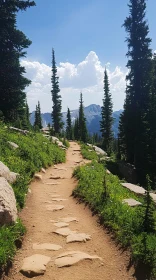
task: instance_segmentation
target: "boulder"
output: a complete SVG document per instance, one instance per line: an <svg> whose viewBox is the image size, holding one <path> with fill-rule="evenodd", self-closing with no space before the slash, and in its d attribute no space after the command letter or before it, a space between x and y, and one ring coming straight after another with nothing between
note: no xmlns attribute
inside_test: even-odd
<svg viewBox="0 0 156 280"><path fill-rule="evenodd" d="M20 175L16 173L10 171L8 167L0 161L0 177L4 177L9 183L13 183L18 179L16 178Z"/></svg>
<svg viewBox="0 0 156 280"><path fill-rule="evenodd" d="M96 146L93 146L94 149L97 154L100 155L107 156L107 153L100 148Z"/></svg>
<svg viewBox="0 0 156 280"><path fill-rule="evenodd" d="M8 140L8 144L14 149L20 148L19 147L16 143L9 141Z"/></svg>
<svg viewBox="0 0 156 280"><path fill-rule="evenodd" d="M17 214L16 201L14 193L12 188L4 177L0 177L0 225L6 225L11 224L15 222L17 218Z"/></svg>

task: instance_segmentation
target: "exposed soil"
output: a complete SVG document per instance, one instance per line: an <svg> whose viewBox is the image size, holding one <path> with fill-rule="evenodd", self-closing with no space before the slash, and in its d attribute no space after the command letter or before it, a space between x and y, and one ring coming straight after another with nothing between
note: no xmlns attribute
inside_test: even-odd
<svg viewBox="0 0 156 280"><path fill-rule="evenodd" d="M23 259L34 254L42 254L51 257L51 262L47 265L47 269L44 275L36 277L35 279L44 280L115 280L124 280L137 279L133 276L134 270L132 266L128 272L129 256L128 252L124 252L117 247L105 229L99 225L97 216L93 216L91 211L83 204L79 204L71 195L73 189L77 186L77 181L72 176L73 169L84 162L80 153L78 144L71 141L70 146L67 152L67 158L66 163L51 167L46 172L46 174L42 174L43 180L32 182L30 186L31 192L27 197L26 206L20 214L20 216L27 229L22 248L18 251L12 268L8 277L6 277L7 280L11 279L22 280L27 278L19 272L23 262ZM66 218L73 217L77 218L78 222L73 221L68 223L71 231L76 231L79 233L85 233L91 236L91 240L83 242L66 243L66 237L53 233L58 228L53 224L61 218ZM58 268L54 262L58 255L68 251L80 251L92 255L96 255L103 259L85 260L69 267ZM44 249L40 250L33 249L33 243L54 243L63 247L58 251L52 251ZM61 210L57 210L53 211L53 207L46 207L49 205L61 205L65 207ZM66 199L61 201L54 201L54 198ZM49 179L55 176L61 179ZM57 185L49 183L59 183Z"/></svg>

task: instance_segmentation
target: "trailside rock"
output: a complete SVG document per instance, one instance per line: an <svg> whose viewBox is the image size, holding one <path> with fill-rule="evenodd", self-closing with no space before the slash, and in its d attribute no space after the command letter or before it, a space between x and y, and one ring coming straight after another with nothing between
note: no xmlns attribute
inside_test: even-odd
<svg viewBox="0 0 156 280"><path fill-rule="evenodd" d="M63 228L60 228L52 232L57 234L59 235L66 236L67 236L71 234L78 233L76 231L72 231L67 227Z"/></svg>
<svg viewBox="0 0 156 280"><path fill-rule="evenodd" d="M139 186L129 183L122 183L121 185L124 187L137 194L144 195L145 193L145 189Z"/></svg>
<svg viewBox="0 0 156 280"><path fill-rule="evenodd" d="M90 260L97 259L102 260L101 258L96 255L94 255L92 256L86 253L79 251L68 251L70 252L66 252L58 256L55 261L55 265L58 265L56 266L60 268L62 267L66 267L71 266L83 260Z"/></svg>
<svg viewBox="0 0 156 280"><path fill-rule="evenodd" d="M3 163L0 161L0 177L4 177L9 183L14 183L16 181L18 176L20 175L16 173L10 171L8 167Z"/></svg>
<svg viewBox="0 0 156 280"><path fill-rule="evenodd" d="M9 141L8 140L8 144L10 144L10 146L14 149L20 148L19 147L16 143Z"/></svg>
<svg viewBox="0 0 156 280"><path fill-rule="evenodd" d="M38 180L42 180L42 175L36 173L35 175L34 173L34 178Z"/></svg>
<svg viewBox="0 0 156 280"><path fill-rule="evenodd" d="M37 254L30 256L24 259L22 268L20 270L21 273L26 276L31 278L32 277L45 274L46 269L46 265L50 262L51 258L43 255Z"/></svg>
<svg viewBox="0 0 156 280"><path fill-rule="evenodd" d="M17 214L16 201L14 193L12 188L4 177L0 177L0 225L7 225L11 224L15 222L17 218Z"/></svg>
<svg viewBox="0 0 156 280"><path fill-rule="evenodd" d="M143 204L138 201L134 199L130 198L131 199L125 199L124 198L123 203L127 203L130 207L133 207L142 205Z"/></svg>
<svg viewBox="0 0 156 280"><path fill-rule="evenodd" d="M43 168L41 168L41 172L45 174L46 172L47 171Z"/></svg>
<svg viewBox="0 0 156 280"><path fill-rule="evenodd" d="M66 242L68 243L77 242L85 242L91 239L91 236L84 233L73 233L69 235L68 234Z"/></svg>
<svg viewBox="0 0 156 280"><path fill-rule="evenodd" d="M107 153L100 148L96 146L93 146L94 149L97 154L100 155L107 156Z"/></svg>
<svg viewBox="0 0 156 280"><path fill-rule="evenodd" d="M57 251L61 249L62 247L62 246L55 244L49 243L37 244L39 243L34 243L33 245L33 249L36 250L44 250Z"/></svg>

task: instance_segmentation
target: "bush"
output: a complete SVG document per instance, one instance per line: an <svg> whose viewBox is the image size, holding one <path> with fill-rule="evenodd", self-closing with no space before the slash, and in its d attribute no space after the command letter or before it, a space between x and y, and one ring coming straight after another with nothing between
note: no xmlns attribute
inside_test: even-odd
<svg viewBox="0 0 156 280"><path fill-rule="evenodd" d="M98 160L98 156L95 151L91 146L88 146L84 144L81 144L81 153L84 158L90 160Z"/></svg>
<svg viewBox="0 0 156 280"><path fill-rule="evenodd" d="M153 274L156 273L156 237L154 233L149 234L144 232L144 222L146 207L143 197L139 197L123 187L122 186L118 177L111 174L107 174L105 169L102 164L96 162L92 162L92 163L79 167L75 170L73 174L79 181L77 188L73 191L73 195L78 197L89 204L92 209L100 214L101 222L113 232L116 238L117 242L119 242L125 247L130 247L132 252L132 256L135 263L140 262L140 261L145 265L150 268ZM129 207L128 204L123 204L122 200L128 198L133 198L141 202L143 206L135 207ZM104 196L104 192L108 191L107 192L107 196ZM156 219L156 210L154 216ZM104 182L104 178L106 178L105 184Z"/></svg>

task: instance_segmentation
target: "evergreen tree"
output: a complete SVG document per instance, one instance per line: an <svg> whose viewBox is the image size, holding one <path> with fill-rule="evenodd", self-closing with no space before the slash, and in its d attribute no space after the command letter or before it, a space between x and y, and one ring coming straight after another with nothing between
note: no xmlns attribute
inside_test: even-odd
<svg viewBox="0 0 156 280"><path fill-rule="evenodd" d="M26 53L24 49L29 47L31 41L22 32L17 29L16 22L17 12L25 10L30 7L35 5L35 1L20 1L16 0L8 1L1 1L0 2L0 111L2 111L5 121L14 123L19 117L19 111L23 110L24 111L26 96L24 91L25 87L29 85L30 81L24 77L25 68L20 65L20 58L24 57Z"/></svg>
<svg viewBox="0 0 156 280"><path fill-rule="evenodd" d="M87 137L88 139L86 124L86 119L84 113L83 98L82 93L80 93L80 99L79 114L79 140L85 142L83 143L87 142Z"/></svg>
<svg viewBox="0 0 156 280"><path fill-rule="evenodd" d="M130 13L124 22L124 26L128 35L126 40L128 44L128 51L127 56L129 59L127 65L128 70L128 74L126 78L128 82L127 84L125 105L124 106L124 111L121 117L120 126L120 136L121 150L123 151L125 159L136 166L138 172L144 169L144 173L148 173L145 170L147 169L149 156L149 111L150 105L151 83L151 61L152 53L150 47L151 40L148 36L149 30L148 25L145 19L146 7L146 0L130 0L129 5Z"/></svg>
<svg viewBox="0 0 156 280"><path fill-rule="evenodd" d="M149 177L147 174L146 179L146 190L145 205L146 209L145 210L145 214L144 218L143 225L144 232L149 233L154 233L156 230L156 223L154 215L155 209L154 203L153 200L150 195L151 186L150 185L151 182Z"/></svg>
<svg viewBox="0 0 156 280"><path fill-rule="evenodd" d="M73 128L74 132L74 138L75 140L79 140L79 120L77 117L74 124L74 130Z"/></svg>
<svg viewBox="0 0 156 280"><path fill-rule="evenodd" d="M37 131L38 130L42 128L42 121L41 112L40 103L38 100L38 105L36 105L35 116L34 127Z"/></svg>
<svg viewBox="0 0 156 280"><path fill-rule="evenodd" d="M59 95L60 90L59 87L59 79L57 75L57 70L55 58L55 53L53 48L52 51L52 76L51 80L52 84L52 89L51 91L52 95L53 107L52 114L52 118L55 134L59 134L63 126L61 110L62 108L61 102L62 103L61 99L61 95Z"/></svg>
<svg viewBox="0 0 156 280"><path fill-rule="evenodd" d="M29 107L27 101L26 102L24 110L24 114L23 112L23 109L22 111L23 115L20 116L21 124L21 128L26 130L30 130L31 128L30 118Z"/></svg>
<svg viewBox="0 0 156 280"><path fill-rule="evenodd" d="M113 120L112 115L113 111L113 107L111 95L109 87L109 83L107 71L105 68L104 77L104 96L102 109L101 111L102 119L100 123L101 130L103 141L103 147L105 151L109 153L111 152L111 148L112 136L112 126Z"/></svg>
<svg viewBox="0 0 156 280"><path fill-rule="evenodd" d="M67 113L67 117L66 124L67 122L66 131L66 136L68 140L71 140L72 138L72 126L71 117L70 110L68 107Z"/></svg>

